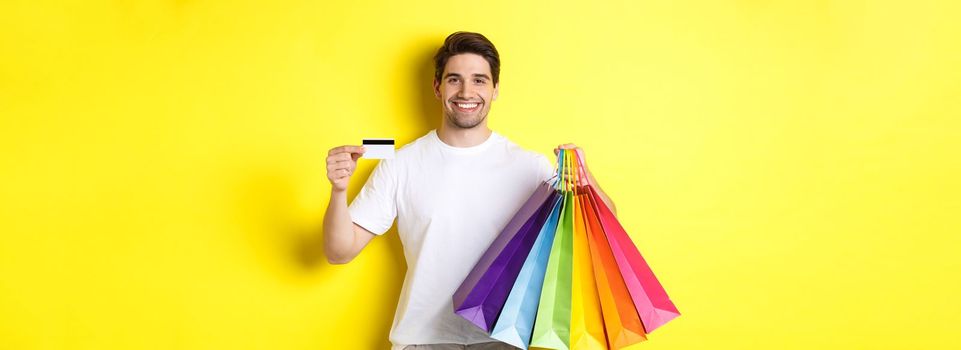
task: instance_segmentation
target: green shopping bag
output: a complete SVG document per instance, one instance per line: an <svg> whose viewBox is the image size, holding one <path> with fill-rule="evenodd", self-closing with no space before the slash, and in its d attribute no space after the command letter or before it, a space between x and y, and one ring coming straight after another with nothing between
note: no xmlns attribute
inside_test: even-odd
<svg viewBox="0 0 961 350"><path fill-rule="evenodd" d="M572 192L565 192L563 204L545 275L536 317L530 346L551 349L569 349L570 343L573 242L573 197Z"/></svg>

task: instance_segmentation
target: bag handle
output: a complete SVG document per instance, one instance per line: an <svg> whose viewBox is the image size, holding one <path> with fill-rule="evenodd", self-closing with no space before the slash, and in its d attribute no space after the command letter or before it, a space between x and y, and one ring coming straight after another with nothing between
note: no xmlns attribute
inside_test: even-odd
<svg viewBox="0 0 961 350"><path fill-rule="evenodd" d="M566 186L565 190L568 192L572 191L574 187L574 155L569 153L565 150L564 160L568 165L564 168L567 172L564 177L564 185Z"/></svg>
<svg viewBox="0 0 961 350"><path fill-rule="evenodd" d="M589 185L589 178L586 172L586 167L584 164L582 154L580 150L568 150L566 158L570 158L569 162L570 166L569 174L573 180L572 184L574 188L581 188Z"/></svg>
<svg viewBox="0 0 961 350"><path fill-rule="evenodd" d="M580 150L560 149L557 156L556 172L554 176L558 180L554 184L554 188L558 190L569 191L574 191L578 190L582 187L590 186L589 180L583 160L582 152Z"/></svg>
<svg viewBox="0 0 961 350"><path fill-rule="evenodd" d="M554 178L556 179L553 185L555 190L560 190L563 181L564 161L564 157L563 150L560 150L557 155L556 162L556 168Z"/></svg>
<svg viewBox="0 0 961 350"><path fill-rule="evenodd" d="M578 155L578 153L569 149L560 149L557 156L557 167L555 176L557 180L554 185L555 189L568 192L578 190L582 183L586 178L583 168L583 162Z"/></svg>

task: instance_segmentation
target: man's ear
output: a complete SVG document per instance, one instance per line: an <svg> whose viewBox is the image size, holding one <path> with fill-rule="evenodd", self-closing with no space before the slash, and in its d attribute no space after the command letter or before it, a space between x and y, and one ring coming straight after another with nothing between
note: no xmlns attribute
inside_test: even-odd
<svg viewBox="0 0 961 350"><path fill-rule="evenodd" d="M492 98L493 101L496 101L498 97L499 93L499 82L495 84L494 90Z"/></svg>
<svg viewBox="0 0 961 350"><path fill-rule="evenodd" d="M440 82L435 78L433 81L433 91L436 99L440 100L441 98L441 94L439 90L440 84Z"/></svg>

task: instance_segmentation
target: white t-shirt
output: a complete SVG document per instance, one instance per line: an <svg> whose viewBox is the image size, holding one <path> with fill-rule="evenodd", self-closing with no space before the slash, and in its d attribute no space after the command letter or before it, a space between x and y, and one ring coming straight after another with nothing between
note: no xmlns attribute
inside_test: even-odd
<svg viewBox="0 0 961 350"><path fill-rule="evenodd" d="M394 159L381 160L349 207L353 222L377 235L385 233L397 218L399 234L408 266L389 337L394 349L413 344L450 343L470 344L494 341L485 332L453 312L452 296L494 239L539 185L554 175L554 165L544 155L525 150L494 131L484 143L470 147L452 147L439 139L434 129L425 135L399 149Z"/></svg>

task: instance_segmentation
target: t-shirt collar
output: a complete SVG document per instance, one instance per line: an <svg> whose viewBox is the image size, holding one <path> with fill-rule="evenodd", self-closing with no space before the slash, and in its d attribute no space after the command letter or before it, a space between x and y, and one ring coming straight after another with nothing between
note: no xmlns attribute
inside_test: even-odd
<svg viewBox="0 0 961 350"><path fill-rule="evenodd" d="M446 144L441 140L437 134L436 129L434 129L429 132L431 138L444 150L456 154L472 154L480 152L487 148L498 139L500 135L492 131L488 138L483 142L477 145L468 147L457 147Z"/></svg>

